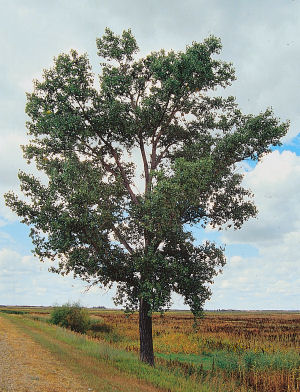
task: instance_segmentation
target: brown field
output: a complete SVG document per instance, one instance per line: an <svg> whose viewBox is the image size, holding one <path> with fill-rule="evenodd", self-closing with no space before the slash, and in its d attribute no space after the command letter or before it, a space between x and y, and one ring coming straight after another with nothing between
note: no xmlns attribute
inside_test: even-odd
<svg viewBox="0 0 300 392"><path fill-rule="evenodd" d="M245 350L249 349L255 351L274 352L278 350L300 349L300 313L242 313L238 312L228 313L207 313L204 319L198 321L197 332L193 326L194 322L192 314L188 312L169 312L162 316L155 314L153 318L153 329L155 352L177 352L197 354L205 347L209 349L228 349ZM138 339L138 315L134 314L127 317L124 313L116 311L91 311L92 318L100 318L116 332L126 339L117 345L130 350L130 346L126 346L127 342L137 347Z"/></svg>
<svg viewBox="0 0 300 392"><path fill-rule="evenodd" d="M173 354L189 354L200 355L204 353L212 353L220 351L230 354L235 353L241 356L246 353L273 355L275 361L284 361L286 355L294 352L299 358L297 367L277 369L262 369L258 366L246 371L232 371L232 378L238 378L246 387L250 387L257 391L269 392L294 391L300 391L300 313L242 313L238 312L226 313L208 313L204 319L200 320L196 331L193 326L194 322L193 317L190 313L177 312L170 312L163 317L155 314L153 331L154 339L154 348L156 353ZM111 343L123 349L138 352L138 338L137 315L133 315L128 318L120 312L96 312L93 316L102 318L106 324L111 326L113 331L122 338L115 342L112 336ZM188 374L192 370L187 366L186 370ZM174 364L179 365L175 359Z"/></svg>

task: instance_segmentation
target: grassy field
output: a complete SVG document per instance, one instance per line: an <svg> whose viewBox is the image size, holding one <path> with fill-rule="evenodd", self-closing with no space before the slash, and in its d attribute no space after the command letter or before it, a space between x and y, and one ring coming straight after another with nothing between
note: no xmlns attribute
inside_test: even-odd
<svg viewBox="0 0 300 392"><path fill-rule="evenodd" d="M169 312L163 316L154 314L154 347L156 355L156 365L155 369L138 362L138 316L134 314L127 318L121 311L97 310L90 310L93 323L86 336L73 333L47 323L51 308L3 308L0 315L7 317L40 343L62 358L68 357L67 351L75 351L78 362L74 370L88 372L91 378L96 377L90 365L86 370L80 364L88 363L88 360L99 361L114 369L122 375L146 382L159 390L170 391L253 392L300 392L300 313L295 313L223 312L209 313L199 323L196 330L193 325L193 316L188 312ZM24 313L12 315L16 310Z"/></svg>

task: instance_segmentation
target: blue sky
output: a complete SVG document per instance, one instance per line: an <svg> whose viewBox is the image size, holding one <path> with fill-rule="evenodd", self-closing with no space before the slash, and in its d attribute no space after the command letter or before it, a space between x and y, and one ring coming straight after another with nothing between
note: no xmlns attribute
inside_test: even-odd
<svg viewBox="0 0 300 392"><path fill-rule="evenodd" d="M73 48L88 54L96 74L100 72L99 59L96 55L95 39L102 35L106 26L118 33L131 28L139 43L141 56L160 48L180 50L193 41L200 41L211 34L221 37L223 48L220 58L233 63L236 70L237 81L222 94L235 96L243 112L256 114L272 106L277 117L291 120L290 131L283 141L283 146L275 149L257 165L244 165L244 184L253 191L259 213L256 219L249 220L241 230L216 232L195 228L193 232L196 240L210 239L226 244L227 263L222 274L216 277L211 300L206 303L206 308L259 309L300 309L300 258L299 254L300 236L300 117L299 112L300 92L300 0L237 1L233 0L188 0L184 2L175 0L146 1L134 0L123 1L91 0L54 0L50 2L35 0L0 0L0 36L1 44L0 75L0 304L50 305L79 299L86 306L112 306L113 291L104 291L95 287L87 291L85 284L70 277L63 277L47 272L48 265L42 264L32 256L28 230L4 204L3 193L12 190L18 192L17 169L28 170L19 146L26 143L25 91L32 91L32 79L41 77L42 69L50 67L54 57ZM182 299L176 295L173 307L184 307Z"/></svg>

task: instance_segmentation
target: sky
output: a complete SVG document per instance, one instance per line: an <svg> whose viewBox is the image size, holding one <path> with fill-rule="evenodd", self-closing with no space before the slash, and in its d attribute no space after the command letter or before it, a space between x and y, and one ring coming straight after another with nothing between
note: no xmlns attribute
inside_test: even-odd
<svg viewBox="0 0 300 392"><path fill-rule="evenodd" d="M0 0L0 39L1 45L0 68L0 305L47 305L60 304L70 301L80 301L82 305L114 307L112 299L114 291L94 287L88 290L85 283L70 276L64 277L48 272L49 265L40 263L33 255L27 227L4 204L3 194L10 190L18 192L17 170L28 170L20 148L28 140L25 124L27 119L24 111L26 100L25 92L32 92L32 80L41 78L43 69L51 67L54 57L73 48L89 56L95 75L100 73L100 60L96 54L96 38L102 36L106 26L118 34L130 27L139 44L141 57L160 48L182 50L194 41L201 41L211 34L221 38L223 48L219 58L234 63L237 80L222 95L234 95L243 112L257 114L270 106L282 121L290 119L290 130L283 140L283 145L264 157L260 163L244 166L244 185L252 190L259 213L256 218L250 220L238 231L204 231L198 227L192 229L196 240L210 239L226 245L227 262L222 274L218 275L212 288L212 298L204 304L206 309L300 309L300 149L300 0L151 0L53 0L48 2L37 0ZM186 308L181 297L173 296L173 308Z"/></svg>

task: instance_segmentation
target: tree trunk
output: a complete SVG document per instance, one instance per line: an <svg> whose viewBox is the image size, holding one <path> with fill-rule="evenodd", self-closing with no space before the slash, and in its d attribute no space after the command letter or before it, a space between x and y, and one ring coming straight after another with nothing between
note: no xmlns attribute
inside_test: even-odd
<svg viewBox="0 0 300 392"><path fill-rule="evenodd" d="M152 339L152 316L149 316L148 312L150 311L150 307L148 303L142 299L140 299L139 314L139 322L140 344L140 360L154 367L153 337Z"/></svg>

